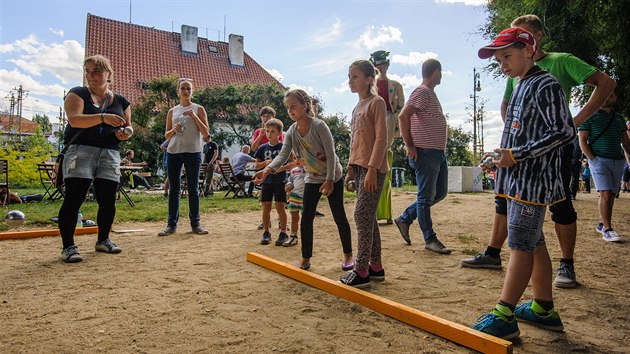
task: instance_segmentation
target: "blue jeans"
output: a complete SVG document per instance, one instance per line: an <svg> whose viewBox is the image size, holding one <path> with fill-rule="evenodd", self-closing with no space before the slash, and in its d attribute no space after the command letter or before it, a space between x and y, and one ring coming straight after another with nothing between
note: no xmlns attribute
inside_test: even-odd
<svg viewBox="0 0 630 354"><path fill-rule="evenodd" d="M415 202L406 208L400 218L403 223L412 224L417 217L419 225L424 237L425 242L429 242L436 238L436 234L433 229L432 221L430 211L431 206L442 200L446 197L448 190L448 169L447 162L444 151L435 149L416 148L417 158L414 160L410 158L409 163L415 171L418 189L417 198Z"/></svg>
<svg viewBox="0 0 630 354"><path fill-rule="evenodd" d="M179 217L179 210L181 187L181 175L182 165L186 171L189 211L190 224L193 228L200 225L200 207L198 189L198 183L202 158L200 151L199 153L184 153L168 154L168 169L169 189L168 226L175 228L177 225Z"/></svg>

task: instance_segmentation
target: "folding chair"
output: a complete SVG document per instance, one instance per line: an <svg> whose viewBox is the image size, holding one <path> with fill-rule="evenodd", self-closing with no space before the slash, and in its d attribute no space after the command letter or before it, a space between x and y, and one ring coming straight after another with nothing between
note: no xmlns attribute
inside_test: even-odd
<svg viewBox="0 0 630 354"><path fill-rule="evenodd" d="M227 198L230 193L233 193L233 198L237 198L239 195L239 193L245 195L245 182L237 180L231 165L230 163L218 163L219 168L225 182L228 186L229 189L223 198Z"/></svg>
<svg viewBox="0 0 630 354"><path fill-rule="evenodd" d="M0 191L2 198L2 205L8 204L9 200L9 193L10 195L9 189L8 166L8 160L0 160Z"/></svg>
<svg viewBox="0 0 630 354"><path fill-rule="evenodd" d="M37 164L40 180L40 181L45 190L44 197L48 196L47 199L53 201L64 197L64 193L62 188L56 188L56 180L57 174L55 170L55 165L50 163L39 163Z"/></svg>

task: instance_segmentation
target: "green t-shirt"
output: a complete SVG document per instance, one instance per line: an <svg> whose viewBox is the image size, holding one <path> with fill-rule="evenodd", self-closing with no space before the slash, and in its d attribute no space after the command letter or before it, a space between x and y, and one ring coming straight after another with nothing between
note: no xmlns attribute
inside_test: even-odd
<svg viewBox="0 0 630 354"><path fill-rule="evenodd" d="M626 122L623 117L613 111L609 113L600 110L587 119L584 123L579 126L578 131L589 131L589 140L592 140L599 136L593 144L589 144L595 156L618 160L624 159L624 155L621 144L624 135L627 130Z"/></svg>
<svg viewBox="0 0 630 354"><path fill-rule="evenodd" d="M595 73L597 69L571 54L565 53L546 53L548 54L535 63L542 69L547 71L558 80L561 85L566 97L567 103L570 103L571 89L576 86L583 84L586 79ZM518 81L518 78L508 78L504 98L509 100Z"/></svg>

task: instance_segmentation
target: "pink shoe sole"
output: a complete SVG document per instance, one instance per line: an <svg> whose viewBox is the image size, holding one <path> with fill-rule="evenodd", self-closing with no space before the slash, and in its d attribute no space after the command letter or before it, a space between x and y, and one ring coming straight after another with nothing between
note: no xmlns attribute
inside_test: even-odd
<svg viewBox="0 0 630 354"><path fill-rule="evenodd" d="M351 263L347 264L343 262L342 261L341 269L344 271L354 270L355 264L354 259Z"/></svg>

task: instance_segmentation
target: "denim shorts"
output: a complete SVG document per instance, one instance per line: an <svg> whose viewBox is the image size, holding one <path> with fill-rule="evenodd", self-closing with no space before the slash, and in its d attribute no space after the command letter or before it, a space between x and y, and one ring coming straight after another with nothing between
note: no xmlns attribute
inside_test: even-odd
<svg viewBox="0 0 630 354"><path fill-rule="evenodd" d="M542 229L546 211L546 206L528 204L514 200L508 199L508 212L507 216L508 228L508 248L531 252L535 251L536 247L545 243L544 237Z"/></svg>
<svg viewBox="0 0 630 354"><path fill-rule="evenodd" d="M619 190L620 183L624 172L624 160L622 159L617 160L596 156L594 160L589 160L590 167L592 176L595 183L596 190L599 191L609 190L615 192Z"/></svg>
<svg viewBox="0 0 630 354"><path fill-rule="evenodd" d="M121 177L120 168L121 158L119 152L120 151L83 145L71 144L65 154L63 165L64 178L103 179L119 182Z"/></svg>

